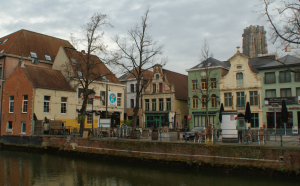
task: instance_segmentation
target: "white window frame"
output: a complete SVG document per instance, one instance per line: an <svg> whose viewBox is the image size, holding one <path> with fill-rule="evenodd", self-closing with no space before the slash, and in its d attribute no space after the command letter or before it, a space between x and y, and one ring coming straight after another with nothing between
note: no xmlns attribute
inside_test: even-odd
<svg viewBox="0 0 300 186"><path fill-rule="evenodd" d="M48 61L52 61L51 56L46 54L45 55L45 59Z"/></svg>
<svg viewBox="0 0 300 186"><path fill-rule="evenodd" d="M61 114L66 114L67 112L67 97L61 97L61 110ZM65 108L65 112L62 112L63 110L63 106ZM63 98L65 98L65 101L63 101Z"/></svg>
<svg viewBox="0 0 300 186"><path fill-rule="evenodd" d="M9 96L9 113L13 113L14 112L14 96ZM11 99L12 97L13 99ZM11 112L11 110L12 110L12 111Z"/></svg>
<svg viewBox="0 0 300 186"><path fill-rule="evenodd" d="M38 58L36 52L30 52L30 57L33 58L37 59Z"/></svg>
<svg viewBox="0 0 300 186"><path fill-rule="evenodd" d="M22 113L27 113L28 107L28 95L23 95L22 98L23 96L22 107ZM25 96L27 96L27 99L25 99ZM26 107L26 111L24 110Z"/></svg>
<svg viewBox="0 0 300 186"><path fill-rule="evenodd" d="M45 113L50 113L50 104L51 96L44 96L43 112ZM48 108L48 112L45 112L45 106L49 107ZM45 100L46 97L49 97L49 100ZM47 104L47 105L46 106L46 104Z"/></svg>

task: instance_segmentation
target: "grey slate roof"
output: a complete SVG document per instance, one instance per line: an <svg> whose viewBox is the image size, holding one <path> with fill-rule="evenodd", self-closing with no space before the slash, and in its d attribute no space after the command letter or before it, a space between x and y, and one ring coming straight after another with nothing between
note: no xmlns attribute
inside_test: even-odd
<svg viewBox="0 0 300 186"><path fill-rule="evenodd" d="M259 69L265 69L278 68L294 66L300 66L300 59L296 57L288 55L287 55L283 57L278 59L279 60L274 60L269 63L266 64L258 68Z"/></svg>
<svg viewBox="0 0 300 186"><path fill-rule="evenodd" d="M276 60L276 56L274 55L270 56L266 56L260 57L250 58L249 60L249 64L252 68L255 73L259 73L258 69L263 66L272 62L275 60Z"/></svg>
<svg viewBox="0 0 300 186"><path fill-rule="evenodd" d="M205 60L193 67L190 69L194 69L203 68L207 66L205 65L210 65L207 67L219 67L217 66L222 67L227 69L231 66L229 65L228 67L228 62L225 62L227 63L218 60L211 57ZM229 63L230 65L230 62Z"/></svg>

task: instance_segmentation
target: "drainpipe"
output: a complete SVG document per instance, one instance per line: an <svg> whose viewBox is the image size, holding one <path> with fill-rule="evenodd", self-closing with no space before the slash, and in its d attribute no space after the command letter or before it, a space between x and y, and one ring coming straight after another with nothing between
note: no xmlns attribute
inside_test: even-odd
<svg viewBox="0 0 300 186"><path fill-rule="evenodd" d="M1 127L2 123L1 125L2 117L2 108L3 94L3 82L6 80L3 80L4 76L5 59L5 56L3 59L2 71L2 75L1 79L2 77L1 86L1 90L0 97L1 95L0 99L1 97L0 108L0 141L1 139Z"/></svg>
<svg viewBox="0 0 300 186"><path fill-rule="evenodd" d="M32 127L31 134L30 133L31 137L34 133L34 101L36 89L36 87L34 87L33 90L33 96L32 111L32 125L31 129Z"/></svg>

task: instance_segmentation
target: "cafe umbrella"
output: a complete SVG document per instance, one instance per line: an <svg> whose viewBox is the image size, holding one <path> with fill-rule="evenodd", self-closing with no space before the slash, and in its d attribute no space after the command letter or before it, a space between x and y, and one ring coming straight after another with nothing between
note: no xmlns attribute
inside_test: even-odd
<svg viewBox="0 0 300 186"><path fill-rule="evenodd" d="M222 112L224 111L224 107L222 102L221 104L219 114L219 120L222 124Z"/></svg>
<svg viewBox="0 0 300 186"><path fill-rule="evenodd" d="M249 102L247 102L245 113L245 122L247 123L251 123L251 111Z"/></svg>
<svg viewBox="0 0 300 186"><path fill-rule="evenodd" d="M285 135L286 133L286 124L288 121L288 113L286 105L285 100L282 100L281 116L282 123L283 121L285 124Z"/></svg>

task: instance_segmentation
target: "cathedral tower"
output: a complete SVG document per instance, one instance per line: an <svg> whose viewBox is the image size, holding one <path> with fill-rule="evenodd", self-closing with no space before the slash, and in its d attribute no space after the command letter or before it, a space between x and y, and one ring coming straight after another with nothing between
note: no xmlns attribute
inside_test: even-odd
<svg viewBox="0 0 300 186"><path fill-rule="evenodd" d="M268 53L266 37L266 31L264 30L264 26L254 26L250 25L248 28L247 26L245 30L244 28L244 33L242 34L243 40L243 54L250 57L250 58L257 57L258 57L258 54L266 54Z"/></svg>

